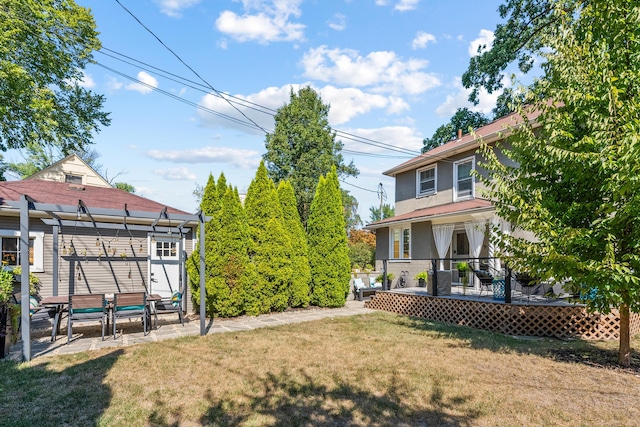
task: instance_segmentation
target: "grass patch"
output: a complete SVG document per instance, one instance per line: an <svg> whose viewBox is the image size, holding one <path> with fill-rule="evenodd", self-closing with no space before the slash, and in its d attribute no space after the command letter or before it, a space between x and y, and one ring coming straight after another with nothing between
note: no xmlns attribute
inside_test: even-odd
<svg viewBox="0 0 640 427"><path fill-rule="evenodd" d="M39 358L27 364L0 363L0 425L23 426L97 425L102 426L236 426L296 426L533 425L617 425L636 425L640 417L640 375L634 370L607 369L608 365L600 362L615 353L615 344L541 339L520 339L468 328L457 327L385 313L323 320L243 332L184 338L119 349ZM638 349L640 340L635 338L632 345Z"/></svg>

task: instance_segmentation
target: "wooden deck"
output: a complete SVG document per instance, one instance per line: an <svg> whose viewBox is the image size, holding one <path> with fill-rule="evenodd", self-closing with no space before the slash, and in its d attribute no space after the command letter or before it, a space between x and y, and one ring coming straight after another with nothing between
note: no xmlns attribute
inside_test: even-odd
<svg viewBox="0 0 640 427"><path fill-rule="evenodd" d="M481 295L477 290L467 289L466 295L461 294L461 290L453 289L452 295L435 297L428 294L425 288L405 288L379 292L364 305L369 308L453 324L518 336L530 336L591 339L596 340L619 340L619 313L615 310L608 314L589 313L584 306L560 299L548 299L542 296L514 295L512 304L507 304L493 299L493 295L485 292ZM640 314L632 312L630 328L632 336L640 333Z"/></svg>

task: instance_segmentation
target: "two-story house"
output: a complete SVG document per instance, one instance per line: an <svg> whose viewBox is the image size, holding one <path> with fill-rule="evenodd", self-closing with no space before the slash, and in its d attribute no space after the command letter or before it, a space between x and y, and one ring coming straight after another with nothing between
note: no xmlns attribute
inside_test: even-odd
<svg viewBox="0 0 640 427"><path fill-rule="evenodd" d="M480 166L483 160L479 150L481 142L491 145L499 141L508 144L507 137L522 120L518 114L511 114L478 129L472 134L467 134L438 147L388 170L383 174L395 178L395 216L370 224L365 228L376 231L376 267L381 270L383 261L387 260L387 270L397 278L404 272L410 286L415 285L414 274L432 269L431 259L438 259L436 269L454 271L458 260L473 258L484 258L496 268L498 260L490 260L494 255L489 223L497 224L506 230L511 228L496 216L492 203L483 197L483 185L472 171L486 177L486 171ZM528 118L534 126L537 113L531 113ZM458 281L455 273L452 280Z"/></svg>

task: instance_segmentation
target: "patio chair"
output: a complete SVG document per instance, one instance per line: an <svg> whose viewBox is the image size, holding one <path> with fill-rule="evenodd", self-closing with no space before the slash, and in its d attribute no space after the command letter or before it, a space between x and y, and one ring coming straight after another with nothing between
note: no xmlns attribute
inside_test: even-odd
<svg viewBox="0 0 640 427"><path fill-rule="evenodd" d="M118 293L114 294L113 307L112 313L113 319L113 331L114 339L116 338L117 324L117 320L127 318L142 318L144 336L147 332L147 321L149 314L145 292L134 292L130 293Z"/></svg>
<svg viewBox="0 0 640 427"><path fill-rule="evenodd" d="M527 296L527 302L529 302L532 293L535 286L539 284L540 280L537 278L533 277L527 272L517 272L514 277L519 285L520 283L522 294Z"/></svg>
<svg viewBox="0 0 640 427"><path fill-rule="evenodd" d="M184 326L182 307L182 292L174 291L170 298L163 298L162 300L154 302L154 313L156 324L156 328L158 323L158 317L157 319L158 312L163 312L160 314L171 313L177 313L179 317L180 323Z"/></svg>
<svg viewBox="0 0 640 427"><path fill-rule="evenodd" d="M483 270L477 270L471 267L470 267L475 276L477 277L480 282L480 295L482 295L482 292L485 290L492 292L493 286L492 287L494 277L489 271Z"/></svg>
<svg viewBox="0 0 640 427"><path fill-rule="evenodd" d="M107 319L108 313L106 301L104 294L69 294L68 315L68 344L71 340L72 336L72 329L74 321L83 322L100 320L102 328L102 340L104 340L105 327L105 323ZM57 328L55 324L52 327Z"/></svg>

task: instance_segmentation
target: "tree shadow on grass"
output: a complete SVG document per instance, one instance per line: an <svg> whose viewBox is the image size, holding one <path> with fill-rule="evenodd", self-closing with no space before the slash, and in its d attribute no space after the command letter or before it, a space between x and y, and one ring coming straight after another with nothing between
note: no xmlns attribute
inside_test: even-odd
<svg viewBox="0 0 640 427"><path fill-rule="evenodd" d="M598 345L599 341L593 341L577 339L562 339L551 337L517 337L470 327L455 325L409 316L398 315L389 318L388 321L400 325L431 332L434 337L445 338L454 338L460 341L460 345L478 349L484 349L499 352L514 352L536 355L553 359L560 362L577 363L593 367L609 369L634 374L640 374L640 351L632 349L631 353L632 361L631 367L626 368L617 364L618 353L617 347L608 349ZM631 342L636 344L640 343L640 337L634 337Z"/></svg>
<svg viewBox="0 0 640 427"><path fill-rule="evenodd" d="M255 425L286 426L433 426L471 426L481 414L475 410L464 411L465 404L471 397L463 394L445 399L442 388L436 383L432 388L431 396L425 396L422 406L407 404L409 389L394 377L391 386L375 392L365 390L340 378L333 378L330 386L301 371L292 373L284 370L279 373L268 373L264 377L255 379L248 388L252 391L232 398L218 397L209 389L205 396L210 407L200 420L200 424L218 426Z"/></svg>
<svg viewBox="0 0 640 427"><path fill-rule="evenodd" d="M78 354L78 358L86 357L87 361L78 363L61 370L56 370L50 362L32 365L8 361L0 362L0 425L21 426L58 426L62 425L85 426L94 426L108 407L112 398L111 388L104 383L104 378L124 351L119 350L91 360L86 354Z"/></svg>

